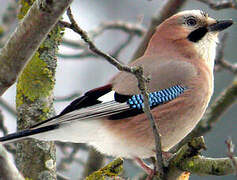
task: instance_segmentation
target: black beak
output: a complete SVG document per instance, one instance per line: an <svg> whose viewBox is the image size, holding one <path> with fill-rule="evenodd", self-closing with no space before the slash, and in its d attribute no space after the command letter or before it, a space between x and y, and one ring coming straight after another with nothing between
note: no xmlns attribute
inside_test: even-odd
<svg viewBox="0 0 237 180"><path fill-rule="evenodd" d="M207 25L207 30L210 31L221 31L229 27L233 24L233 20L220 20L222 21L217 21L217 22L208 26Z"/></svg>

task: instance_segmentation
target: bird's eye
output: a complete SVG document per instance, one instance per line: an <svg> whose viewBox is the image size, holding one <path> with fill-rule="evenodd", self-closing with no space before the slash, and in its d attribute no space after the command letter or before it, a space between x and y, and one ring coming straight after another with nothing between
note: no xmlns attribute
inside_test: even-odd
<svg viewBox="0 0 237 180"><path fill-rule="evenodd" d="M186 24L189 26L195 26L197 23L196 19L194 17L190 17L186 20Z"/></svg>

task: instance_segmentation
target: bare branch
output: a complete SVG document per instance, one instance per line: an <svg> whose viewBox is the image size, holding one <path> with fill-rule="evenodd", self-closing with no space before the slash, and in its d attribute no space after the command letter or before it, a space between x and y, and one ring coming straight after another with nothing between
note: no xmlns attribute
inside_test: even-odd
<svg viewBox="0 0 237 180"><path fill-rule="evenodd" d="M0 129L3 133L5 136L8 132L7 128L4 124L4 119L1 109L0 112Z"/></svg>
<svg viewBox="0 0 237 180"><path fill-rule="evenodd" d="M146 30L141 24L137 23L132 23L121 21L113 21L109 22L105 22L101 23L98 27L92 30L88 31L88 36L93 40L107 30L119 30L126 33L130 35L134 35L141 36L144 34ZM66 39L64 39L63 42L63 44L76 48L84 49L87 47L84 42L80 41L74 41ZM70 28L68 23L64 21L59 21L59 22L62 26Z"/></svg>
<svg viewBox="0 0 237 180"><path fill-rule="evenodd" d="M103 22L97 29L97 31L89 31L88 35L89 34L90 35L95 34L92 37L100 35L100 34L106 30L120 30L124 32L129 34L133 34L138 36L142 36L145 33L146 29L139 23L132 23L121 21L114 21L110 22Z"/></svg>
<svg viewBox="0 0 237 180"><path fill-rule="evenodd" d="M111 53L113 57L118 58L118 57L122 50L126 48L132 41L133 37L134 36L130 34L126 40L118 46L118 49L117 47L113 53Z"/></svg>
<svg viewBox="0 0 237 180"><path fill-rule="evenodd" d="M84 166L85 163L81 160L75 157L78 151L81 150L88 151L88 147L83 144L72 143L68 143L57 141L55 143L59 149L60 149L64 156L57 164L57 170L59 171L63 171L67 170L70 165L72 162L76 162L81 165Z"/></svg>
<svg viewBox="0 0 237 180"><path fill-rule="evenodd" d="M84 50L83 52L75 54L64 54L60 53L59 52L58 57L60 57L64 59L80 59L92 57L94 58L98 58L99 57L95 54L87 50Z"/></svg>
<svg viewBox="0 0 237 180"><path fill-rule="evenodd" d="M234 150L235 146L232 142L231 138L228 138L225 142L227 146L227 155L231 161L232 163L233 169L235 170L235 174L237 177L237 158L234 157Z"/></svg>
<svg viewBox="0 0 237 180"><path fill-rule="evenodd" d="M82 51L82 52L74 54L65 54L59 53L58 56L65 59L80 59L92 57L95 58L99 58L99 56L88 50L87 47L85 47L85 44L79 43L77 43L73 41L67 41L67 39L65 44L69 44L74 47L78 47L80 49L84 48ZM117 58L122 51L123 50L131 43L134 36L133 34L129 34L128 38L123 42L116 48L115 48L114 52L111 53L114 58Z"/></svg>
<svg viewBox="0 0 237 180"><path fill-rule="evenodd" d="M9 159L8 154L4 147L0 144L0 173L1 171L0 175L0 179L9 180L24 180L24 179L21 174L20 174L15 166Z"/></svg>
<svg viewBox="0 0 237 180"><path fill-rule="evenodd" d="M218 10L230 8L237 9L237 1L235 0L222 0L218 2L216 2L212 0L196 0L199 1L208 5L211 9Z"/></svg>
<svg viewBox="0 0 237 180"><path fill-rule="evenodd" d="M75 92L73 93L63 97L56 97L54 101L56 102L69 101L70 101L80 96L81 94L81 92Z"/></svg>
<svg viewBox="0 0 237 180"><path fill-rule="evenodd" d="M42 42L45 38L48 33L54 26L65 10L73 0L63 0L59 1L53 0L50 1L46 0L36 0L33 5L27 14L24 18L19 24L15 32L11 36L11 37L1 51L0 58L1 69L0 70L0 95L2 95L16 80L19 74L31 58ZM34 41L31 40L34 39Z"/></svg>
<svg viewBox="0 0 237 180"><path fill-rule="evenodd" d="M74 40L63 38L62 43L62 45L69 46L72 48L81 49L85 49L87 47L84 42L76 40ZM60 21L60 25L64 26L61 24L64 22Z"/></svg>
<svg viewBox="0 0 237 180"><path fill-rule="evenodd" d="M65 27L67 27L71 29L80 35L83 40L88 44L90 50L96 54L104 58L110 63L115 66L118 70L123 71L125 71L134 75L135 75L138 81L138 86L144 98L144 112L149 120L154 134L156 146L157 165L157 169L159 174L161 178L164 176L164 172L163 167L164 167L163 163L161 147L160 134L159 136L158 130L155 123L151 113L150 110L148 98L148 94L146 84L148 80L143 75L143 69L140 67L130 67L126 65L121 64L121 63L111 56L105 53L98 49L95 45L89 38L86 32L79 27L74 19L74 18L70 9L70 7L67 11L67 14L71 23L64 22Z"/></svg>
<svg viewBox="0 0 237 180"><path fill-rule="evenodd" d="M224 33L222 37L220 38L220 42L221 42L218 47L219 47L217 53L215 60L215 71L220 71L221 69L225 69L235 74L237 74L237 64L232 64L229 62L225 60L224 59L224 51L226 43L227 37L228 37L228 33Z"/></svg>
<svg viewBox="0 0 237 180"><path fill-rule="evenodd" d="M9 153L13 154L14 158L17 158L15 157L16 153L16 145L12 143L8 144L5 144L4 146Z"/></svg>
<svg viewBox="0 0 237 180"><path fill-rule="evenodd" d="M233 64L228 61L224 59L223 59L219 62L220 64L219 65L225 69L235 74L237 74L237 64Z"/></svg>
<svg viewBox="0 0 237 180"><path fill-rule="evenodd" d="M80 149L80 146L74 146L72 149L71 153L70 153L65 157L63 157L60 161L57 166L57 170L60 171L64 171L68 169L69 165L71 165L76 159L75 157L77 153Z"/></svg>
<svg viewBox="0 0 237 180"><path fill-rule="evenodd" d="M205 149L205 145L204 141L202 137L197 137L199 138L195 138L190 142L186 144L181 148L179 150L173 158L169 161L169 165L168 169L174 171L175 167L182 171L187 171L194 174L201 175L214 175L221 176L230 174L234 173L234 169L232 167L232 163L230 159L228 158L209 158L202 156L199 155L200 150ZM173 175L172 176L174 180L174 172L169 172L168 171L167 176ZM237 157L233 157L233 159L237 160Z"/></svg>
<svg viewBox="0 0 237 180"><path fill-rule="evenodd" d="M57 173L57 180L69 180L71 179L59 173Z"/></svg>
<svg viewBox="0 0 237 180"><path fill-rule="evenodd" d="M13 1L10 1L7 8L3 14L2 17L2 25L0 25L0 47L2 47L5 43L7 41L8 35L10 32L11 28L14 23L15 21L16 23L17 9L17 2L12 0Z"/></svg>
<svg viewBox="0 0 237 180"><path fill-rule="evenodd" d="M106 22L102 23L96 28L92 30L87 33L89 38L93 41L93 40L107 30L118 30L124 32L128 34L128 38L111 53L113 57L117 58L121 51L131 42L134 35L141 36L145 33L145 28L142 27L141 24L137 23L132 23L121 21L114 21L110 22ZM83 50L81 52L74 54L65 54L59 53L58 56L62 58L79 59L85 58L92 57L98 58L100 56L98 56L87 49L87 45L82 41L76 41L65 39L64 38L63 43L64 45L81 50ZM64 21L60 21L60 25L66 27L70 28L68 23Z"/></svg>
<svg viewBox="0 0 237 180"><path fill-rule="evenodd" d="M0 98L0 106L4 107L12 116L16 117L16 113L17 115L16 110L14 107L13 107L1 97Z"/></svg>

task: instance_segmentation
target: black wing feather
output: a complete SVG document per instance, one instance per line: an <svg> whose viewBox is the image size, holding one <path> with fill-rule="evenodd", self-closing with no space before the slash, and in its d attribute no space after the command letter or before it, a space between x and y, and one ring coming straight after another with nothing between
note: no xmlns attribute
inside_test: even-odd
<svg viewBox="0 0 237 180"><path fill-rule="evenodd" d="M87 107L92 106L96 104L98 104L102 102L96 99L111 91L112 89L112 85L110 84L104 86L96 88L85 93L85 95L76 99L69 104L66 108L62 110L62 112L58 115L44 121L36 124L30 127L33 128L34 128L38 126L46 123L50 121L60 117L68 113L78 109Z"/></svg>

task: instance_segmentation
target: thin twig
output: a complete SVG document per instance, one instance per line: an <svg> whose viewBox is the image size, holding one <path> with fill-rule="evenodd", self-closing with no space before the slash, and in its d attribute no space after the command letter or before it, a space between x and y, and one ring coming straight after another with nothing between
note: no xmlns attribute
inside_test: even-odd
<svg viewBox="0 0 237 180"><path fill-rule="evenodd" d="M224 59L224 50L226 45L226 41L228 37L228 33L224 33L222 37L220 38L220 42L221 42L218 47L218 48L215 60L215 71L220 71L221 69L225 69L232 73L237 74L237 64L233 64L229 62Z"/></svg>
<svg viewBox="0 0 237 180"><path fill-rule="evenodd" d="M62 45L68 46L72 48L79 49L85 49L85 47L87 47L84 43L84 42L76 40L69 39L65 38L63 38L62 43ZM60 21L61 26L62 24L62 22Z"/></svg>
<svg viewBox="0 0 237 180"><path fill-rule="evenodd" d="M60 173L57 173L57 180L69 180L71 179L65 176Z"/></svg>
<svg viewBox="0 0 237 180"><path fill-rule="evenodd" d="M17 113L16 114L16 109L13 107L1 97L0 98L0 106L4 107L12 116L16 117Z"/></svg>
<svg viewBox="0 0 237 180"><path fill-rule="evenodd" d="M231 161L234 169L235 170L235 174L237 178L237 161L235 157L234 156L234 150L235 146L232 142L231 138L228 138L225 142L227 146L227 155Z"/></svg>
<svg viewBox="0 0 237 180"><path fill-rule="evenodd" d="M73 41L70 41L66 40L65 43L66 44L71 46L75 48L78 47L79 49L84 48L82 52L74 54L66 54L58 53L58 56L64 59L80 59L92 57L95 58L96 58L100 57L87 49L84 44L82 46L81 43L77 43ZM117 58L122 51L123 50L131 43L134 36L134 34L130 33L132 34L129 34L127 39L123 42L111 53L114 58Z"/></svg>
<svg viewBox="0 0 237 180"><path fill-rule="evenodd" d="M99 57L95 54L87 50L85 50L81 53L71 54L66 54L58 53L58 54L57 56L64 59L80 59L94 57L92 58L97 58Z"/></svg>
<svg viewBox="0 0 237 180"><path fill-rule="evenodd" d="M146 30L141 24L137 23L132 23L121 21L112 21L110 22L105 22L101 23L98 27L92 30L88 31L88 36L93 40L107 30L118 30L126 33L130 35L132 34L133 35L142 36L146 31ZM63 44L79 49L77 48L83 49L85 48L85 44L83 42L79 41L74 41L66 39L63 39L62 45ZM64 21L59 21L59 24L65 27L66 26L68 26L68 24Z"/></svg>
<svg viewBox="0 0 237 180"><path fill-rule="evenodd" d="M2 16L2 24L0 26L0 47L3 47L6 42L8 38L9 33L11 32L11 28L14 23L16 23L17 12L17 8L18 6L16 1L13 0L9 2L8 6Z"/></svg>
<svg viewBox="0 0 237 180"><path fill-rule="evenodd" d="M126 48L127 47L129 43L131 43L132 40L134 36L132 35L134 34L130 34L126 40L117 47L119 48L115 48L117 49L112 53L111 53L114 58L118 58L118 57L122 50Z"/></svg>
<svg viewBox="0 0 237 180"><path fill-rule="evenodd" d="M8 130L6 126L4 124L4 119L1 109L0 111L0 131L4 132L3 133L3 135L4 135L8 134Z"/></svg>
<svg viewBox="0 0 237 180"><path fill-rule="evenodd" d="M145 32L147 30L143 27L142 27L141 23L132 23L121 21L112 21L110 22L104 22L99 25L95 30L91 31L88 32L89 37L92 39L93 39L98 36L102 34L105 30L119 30L124 32L128 34L133 34L138 36L142 36Z"/></svg>
<svg viewBox="0 0 237 180"><path fill-rule="evenodd" d="M233 64L228 61L224 59L222 59L221 63L220 61L220 66L229 71L235 74L237 74L237 64Z"/></svg>
<svg viewBox="0 0 237 180"><path fill-rule="evenodd" d="M75 21L70 8L68 8L67 13L68 16L71 23L63 22L64 26L71 29L80 35L83 40L88 44L90 50L96 54L104 58L110 63L115 66L118 70L123 71L125 71L131 73L136 76L136 77L138 81L138 86L144 98L144 112L149 120L151 124L155 139L156 147L157 165L157 169L160 176L158 177L162 178L164 175L162 154L161 147L160 134L159 136L158 130L155 123L151 113L149 105L147 89L146 84L149 81L143 75L143 71L142 67L131 67L122 64L114 58L108 54L105 53L98 49L95 45L90 39L85 31L80 28Z"/></svg>
<svg viewBox="0 0 237 180"><path fill-rule="evenodd" d="M60 162L59 162L57 166L57 170L62 171L64 171L68 169L69 165L71 165L77 158L75 157L77 153L80 149L80 147L78 146L74 146L76 147L72 148L72 150L67 156L62 158ZM80 162L83 164L84 164L84 162ZM79 162L78 160L77 162Z"/></svg>
<svg viewBox="0 0 237 180"><path fill-rule="evenodd" d="M21 174L16 167L12 162L10 159L8 152L6 151L4 147L0 144L0 167L1 171L0 175L0 179L9 180L24 180L24 179Z"/></svg>
<svg viewBox="0 0 237 180"><path fill-rule="evenodd" d="M54 101L56 102L69 101L70 101L80 96L81 94L81 92L75 92L66 96L60 97L56 97Z"/></svg>
<svg viewBox="0 0 237 180"><path fill-rule="evenodd" d="M117 58L120 53L132 40L132 39L135 35L140 36L142 36L145 32L145 28L142 27L140 23L132 23L121 21L112 21L110 22L106 22L102 23L96 28L92 30L87 33L89 38L93 41L93 40L107 30L118 30L124 32L129 35L128 36L128 37L125 42L124 42L119 46L111 53L113 57ZM98 56L92 52L87 49L87 45L82 41L77 41L73 40L63 39L63 44L67 46L81 50L83 50L81 52L74 54L65 54L59 53L58 56L65 59L67 58L74 59L80 59L84 58L93 57L98 58ZM64 27L68 27L70 25L66 22L62 21L59 21L60 25Z"/></svg>
<svg viewBox="0 0 237 180"><path fill-rule="evenodd" d="M218 2L216 2L212 0L196 0L208 5L211 9L218 10L230 8L237 9L237 1L235 0L222 0Z"/></svg>

